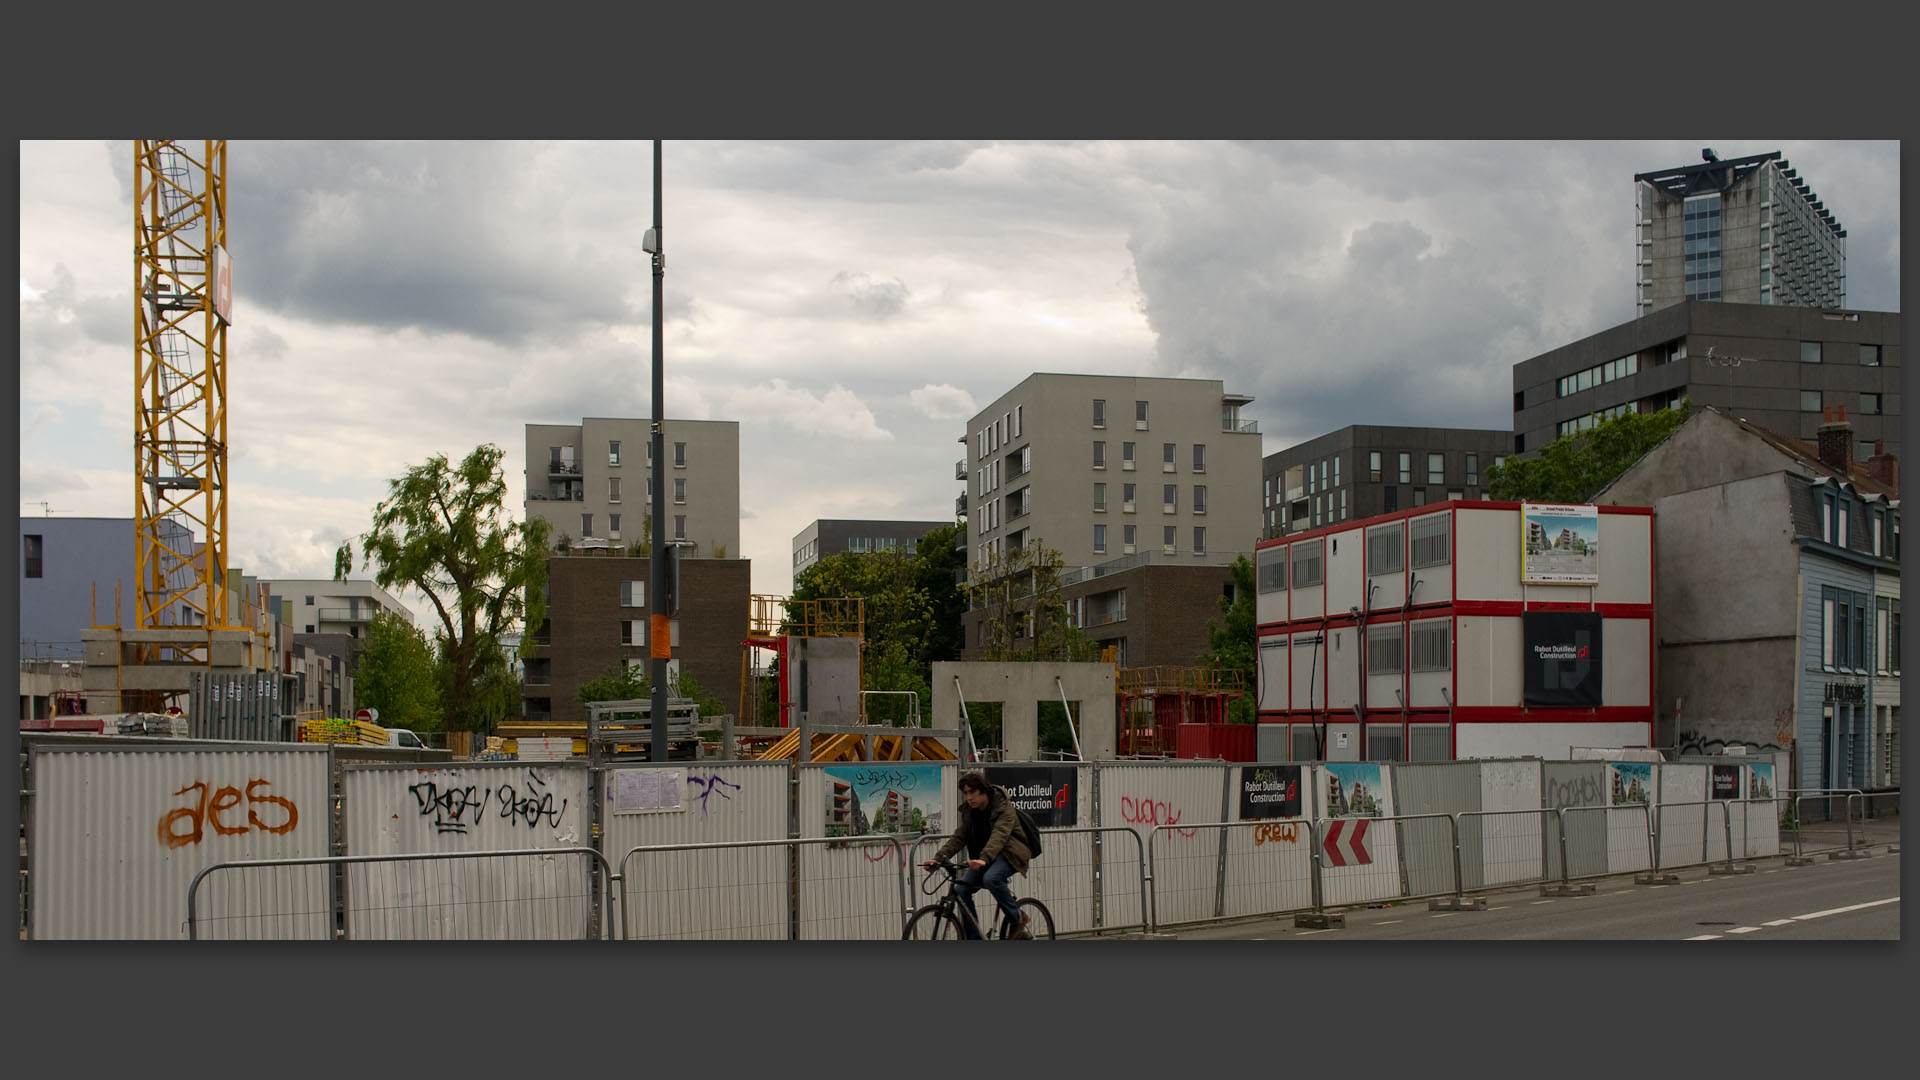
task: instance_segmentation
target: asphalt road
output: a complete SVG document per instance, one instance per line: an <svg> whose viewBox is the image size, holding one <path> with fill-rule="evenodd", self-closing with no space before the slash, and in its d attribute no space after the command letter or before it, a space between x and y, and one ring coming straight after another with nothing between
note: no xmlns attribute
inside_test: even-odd
<svg viewBox="0 0 1920 1080"><path fill-rule="evenodd" d="M1430 912L1424 899L1389 906L1345 910L1345 928L1325 930L1295 929L1291 916L1221 925L1170 927L1165 931L1180 940L1691 940L1727 942L1775 940L1899 940L1900 856L1880 846L1870 858L1830 861L1822 854L1812 866L1787 868L1779 857L1753 861L1755 873L1740 875L1710 875L1705 867L1679 871L1680 883L1666 886L1635 885L1631 875L1598 880L1594 895L1546 899L1537 886L1487 893L1487 911Z"/></svg>

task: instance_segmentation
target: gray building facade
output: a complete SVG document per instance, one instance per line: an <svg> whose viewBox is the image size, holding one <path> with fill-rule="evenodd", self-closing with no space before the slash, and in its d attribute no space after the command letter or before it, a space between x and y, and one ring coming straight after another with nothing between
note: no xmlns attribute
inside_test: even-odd
<svg viewBox="0 0 1920 1080"><path fill-rule="evenodd" d="M735 421L663 420L664 465L656 472L651 463L651 423L649 419L588 417L577 425L526 424L526 513L551 523L553 545L624 548L649 541L653 483L657 475L666 488L665 537L700 558L739 557L740 505L739 425Z"/></svg>
<svg viewBox="0 0 1920 1080"><path fill-rule="evenodd" d="M915 552L920 539L933 529L948 527L952 522L930 521L817 519L794 536L792 543L792 572L796 580L802 572L827 556L844 552L863 553L889 551Z"/></svg>
<svg viewBox="0 0 1920 1080"><path fill-rule="evenodd" d="M1686 301L1720 301L1773 306L1846 307L1845 229L1779 152L1722 161L1705 149L1700 163L1636 175L1638 213L1635 280L1637 310L1644 315Z"/></svg>
<svg viewBox="0 0 1920 1080"><path fill-rule="evenodd" d="M1694 301L1673 305L1516 364L1513 369L1513 454L1533 453L1556 439L1625 412L1652 412L1690 399L1695 408L1713 405L1770 430L1811 441L1827 409L1843 409L1855 432L1857 459L1864 461L1876 440L1890 453L1899 454L1901 327L1899 313Z"/></svg>
<svg viewBox="0 0 1920 1080"><path fill-rule="evenodd" d="M1506 430L1351 425L1266 456L1263 462L1262 500L1263 538L1272 538L1318 527L1448 500L1484 498L1486 470L1506 458L1512 435Z"/></svg>
<svg viewBox="0 0 1920 1080"><path fill-rule="evenodd" d="M135 534L132 518L48 517L20 517L21 561L17 575L20 587L20 635L22 659L81 660L84 655L80 632L94 625L134 629L138 618L134 578ZM161 528L174 530L170 543L183 552L195 549L190 532L169 522L162 522Z"/></svg>
<svg viewBox="0 0 1920 1080"><path fill-rule="evenodd" d="M1806 789L1896 786L1900 776L1900 516L1896 460L1878 455L1864 468L1854 460L1847 423L1834 420L1813 445L1709 409L1700 412L1595 497L1596 504L1653 506L1656 558L1657 739L1682 754L1716 753L1728 749L1789 750L1796 772L1777 786Z"/></svg>

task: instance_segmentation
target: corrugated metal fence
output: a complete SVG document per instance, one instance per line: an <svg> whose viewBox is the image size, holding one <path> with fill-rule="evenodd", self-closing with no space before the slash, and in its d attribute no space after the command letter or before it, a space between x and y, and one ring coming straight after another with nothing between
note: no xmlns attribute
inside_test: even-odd
<svg viewBox="0 0 1920 1080"><path fill-rule="evenodd" d="M196 898L197 936L320 938L895 938L914 903L913 867L954 825L959 767L952 763L679 762L590 768L576 763L405 761L367 748L125 739L108 744L29 744L27 932L35 938L165 938L186 936L187 885L210 866L246 862L205 875ZM1780 804L1748 801L1777 795L1772 762L1546 762L1527 760L1432 763L1039 763L1065 778L1060 828L1016 890L1046 902L1060 933L1137 929L1647 870L1781 853ZM899 842L854 839L882 828Z"/></svg>

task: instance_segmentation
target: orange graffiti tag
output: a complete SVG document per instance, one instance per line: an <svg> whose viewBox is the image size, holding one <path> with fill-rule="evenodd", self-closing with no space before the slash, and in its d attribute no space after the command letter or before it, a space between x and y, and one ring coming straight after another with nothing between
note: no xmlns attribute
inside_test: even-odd
<svg viewBox="0 0 1920 1080"><path fill-rule="evenodd" d="M231 785L214 789L204 781L196 781L173 793L175 797L197 792L190 805L174 808L158 820L158 837L163 848L174 849L198 843L203 839L205 827L210 823L217 835L241 835L254 828L274 834L283 834L292 830L298 822L298 809L292 801L278 796L257 793L256 789L270 784L266 779L253 779L246 784L244 798L247 808L247 825L228 824L221 816L243 803L242 790ZM260 803L278 804L285 811L285 821L278 825L267 825L254 809Z"/></svg>
<svg viewBox="0 0 1920 1080"><path fill-rule="evenodd" d="M1297 825L1292 823L1264 824L1257 826L1254 831L1255 846L1271 842L1283 842L1292 844L1297 842L1298 832Z"/></svg>

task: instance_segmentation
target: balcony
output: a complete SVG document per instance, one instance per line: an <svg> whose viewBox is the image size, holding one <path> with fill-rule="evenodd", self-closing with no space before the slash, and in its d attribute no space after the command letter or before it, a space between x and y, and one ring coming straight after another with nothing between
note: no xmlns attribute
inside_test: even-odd
<svg viewBox="0 0 1920 1080"><path fill-rule="evenodd" d="M317 622L322 623L357 623L366 624L371 622L376 609L359 609L340 607L342 608L320 608L317 612Z"/></svg>
<svg viewBox="0 0 1920 1080"><path fill-rule="evenodd" d="M551 461L549 465L549 476L581 476L581 468L579 462L561 460L559 461Z"/></svg>
<svg viewBox="0 0 1920 1080"><path fill-rule="evenodd" d="M1225 420L1223 424L1222 432L1231 433L1239 433L1258 434L1258 420Z"/></svg>
<svg viewBox="0 0 1920 1080"><path fill-rule="evenodd" d="M955 506L955 517L963 517L967 516L968 510L968 496L965 492L956 497Z"/></svg>
<svg viewBox="0 0 1920 1080"><path fill-rule="evenodd" d="M965 460L962 459L956 462L955 471L955 480L964 480L968 479L968 474Z"/></svg>

